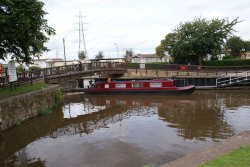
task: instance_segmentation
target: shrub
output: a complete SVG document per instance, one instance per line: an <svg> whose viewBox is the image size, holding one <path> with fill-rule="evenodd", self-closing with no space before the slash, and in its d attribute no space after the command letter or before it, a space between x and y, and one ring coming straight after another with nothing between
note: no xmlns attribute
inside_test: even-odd
<svg viewBox="0 0 250 167"><path fill-rule="evenodd" d="M30 71L39 70L42 68L38 66L33 66L29 67L29 69Z"/></svg>
<svg viewBox="0 0 250 167"><path fill-rule="evenodd" d="M156 62L152 63L148 63L145 65L146 69L165 69L166 68L166 64L167 65L170 63L162 62Z"/></svg>
<svg viewBox="0 0 250 167"><path fill-rule="evenodd" d="M38 111L38 115L42 116L50 114L52 111L51 109L45 106L40 106L42 107L39 107Z"/></svg>
<svg viewBox="0 0 250 167"><path fill-rule="evenodd" d="M127 63L126 66L128 69L135 69L140 67L140 64L138 63Z"/></svg>
<svg viewBox="0 0 250 167"><path fill-rule="evenodd" d="M61 91L59 90L61 89L57 89L55 93L55 103L53 107L57 107L61 104L63 100L63 96Z"/></svg>
<svg viewBox="0 0 250 167"><path fill-rule="evenodd" d="M229 55L228 56L224 56L223 59L224 60L231 59L235 59L233 56Z"/></svg>
<svg viewBox="0 0 250 167"><path fill-rule="evenodd" d="M21 64L20 65L16 67L16 71L19 73L21 73L25 71L25 67Z"/></svg>
<svg viewBox="0 0 250 167"><path fill-rule="evenodd" d="M209 61L204 61L202 64L202 65L207 66L246 66L250 65L250 59L225 59L225 60Z"/></svg>

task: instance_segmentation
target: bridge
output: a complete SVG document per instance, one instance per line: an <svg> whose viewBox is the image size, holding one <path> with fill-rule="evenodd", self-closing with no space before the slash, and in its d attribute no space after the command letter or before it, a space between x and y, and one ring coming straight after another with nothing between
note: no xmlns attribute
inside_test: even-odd
<svg viewBox="0 0 250 167"><path fill-rule="evenodd" d="M19 85L36 82L36 81L43 80L47 83L56 83L61 84L69 80L75 80L82 77L90 76L95 75L99 75L104 77L113 76L119 76L123 75L126 71L126 68L125 63L111 62L93 62L91 63L83 63L71 65L62 66L46 68L38 69L37 70L25 71L21 73L17 73L17 75L18 81L13 83L8 82L8 77L1 77L0 78L0 88L3 87L15 85ZM6 76L7 76L7 69L6 71Z"/></svg>

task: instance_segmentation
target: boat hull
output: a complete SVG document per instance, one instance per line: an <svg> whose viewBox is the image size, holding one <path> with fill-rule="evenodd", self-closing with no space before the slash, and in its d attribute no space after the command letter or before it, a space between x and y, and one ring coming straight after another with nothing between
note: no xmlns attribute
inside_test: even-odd
<svg viewBox="0 0 250 167"><path fill-rule="evenodd" d="M194 92L195 88L194 84L189 86L181 87L173 87L159 88L151 89L146 88L136 89L107 89L103 88L97 89L99 88L93 88L83 89L83 91L87 94L190 94Z"/></svg>

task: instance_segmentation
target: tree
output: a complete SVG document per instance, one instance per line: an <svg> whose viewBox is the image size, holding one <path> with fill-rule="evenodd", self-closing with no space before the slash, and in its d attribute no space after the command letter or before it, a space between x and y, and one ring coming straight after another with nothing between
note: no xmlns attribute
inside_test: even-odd
<svg viewBox="0 0 250 167"><path fill-rule="evenodd" d="M86 53L84 51L80 51L82 52L78 53L78 57L80 60L84 60L86 57Z"/></svg>
<svg viewBox="0 0 250 167"><path fill-rule="evenodd" d="M233 30L233 26L240 22L237 18L230 22L228 19L221 19L223 20L218 19L206 20L208 19L195 18L192 22L188 22L181 24L177 28L173 30L173 32L166 35L164 40L161 41L160 47L164 48L164 51L168 51L168 52L173 58L175 62L180 63L187 63L191 61L199 64L200 66L203 58L205 58L208 54L212 55L216 55L220 53L223 45L228 37L232 34Z"/></svg>
<svg viewBox="0 0 250 167"><path fill-rule="evenodd" d="M244 42L240 37L234 36L230 38L229 38L226 43L225 46L226 46L226 50L228 51L230 55L236 57L234 58L239 57L240 57L240 54L242 50L244 47Z"/></svg>
<svg viewBox="0 0 250 167"><path fill-rule="evenodd" d="M16 60L19 62L24 62L30 64L33 56L39 57L43 51L48 51L48 48L43 45L49 40L48 36L54 35L55 31L52 27L48 26L47 21L44 17L47 13L43 9L44 3L38 0L2 0L0 4L0 59L6 60L5 59L10 56L12 60Z"/></svg>
<svg viewBox="0 0 250 167"><path fill-rule="evenodd" d="M155 51L156 49L156 55L160 57L160 58L162 62L162 59L165 55L165 50L163 46L162 45L158 45L160 46L156 47Z"/></svg>
<svg viewBox="0 0 250 167"><path fill-rule="evenodd" d="M124 58L125 60L125 62L130 62L132 58L134 55L134 53L132 49L127 49L129 50L126 50Z"/></svg>
<svg viewBox="0 0 250 167"><path fill-rule="evenodd" d="M103 51L99 51L95 57L95 59L103 59L104 57Z"/></svg>
<svg viewBox="0 0 250 167"><path fill-rule="evenodd" d="M245 51L250 51L250 41L244 41L244 47Z"/></svg>

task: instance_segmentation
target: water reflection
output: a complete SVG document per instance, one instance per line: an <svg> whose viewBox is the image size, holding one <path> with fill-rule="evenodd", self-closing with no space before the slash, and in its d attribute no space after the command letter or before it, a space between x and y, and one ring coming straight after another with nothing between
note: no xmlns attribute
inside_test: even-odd
<svg viewBox="0 0 250 167"><path fill-rule="evenodd" d="M213 139L211 140L223 139L233 135L234 134L234 130L232 126L228 124L225 118L224 112L221 108L222 103L205 104L201 101L192 105L177 105L171 108L161 108L158 113L161 118L165 121L171 123L167 126L177 129L177 135L181 136L186 139L206 140Z"/></svg>
<svg viewBox="0 0 250 167"><path fill-rule="evenodd" d="M175 159L195 150L209 145L215 141L219 141L243 130L249 129L250 111L250 94L246 91L210 91L206 92L202 91L196 91L193 95L173 96L157 96L153 95L147 96L107 96L103 95L93 96L75 95L66 97L64 105L60 108L56 109L51 115L44 117L39 117L25 123L20 126L13 128L0 134L0 166L73 166L81 166L85 164L84 166L129 166L160 165Z"/></svg>
<svg viewBox="0 0 250 167"><path fill-rule="evenodd" d="M211 139L213 140L224 139L235 134L235 129L231 125L227 123L227 118L225 114L225 109L245 105L249 105L250 103L247 98L248 94L217 94L219 93L211 94L201 93L197 92L194 96L169 96L165 97L159 96L109 96L102 95L94 96L83 96L83 103L75 103L66 105L64 109L64 117L66 118L89 114L96 115L95 121L103 122L103 124L96 124L101 127L105 127L105 125L116 122L123 119L129 118L133 116L148 116L158 114L160 120L165 121L168 127L175 128L178 135L186 139L207 140ZM77 114L73 112L77 110ZM93 114L94 112L98 112L97 114Z"/></svg>

